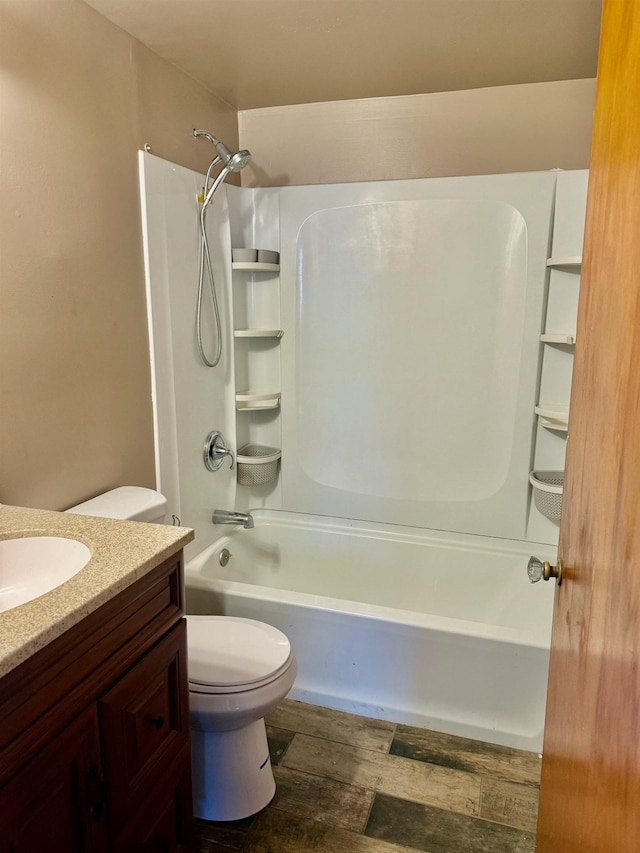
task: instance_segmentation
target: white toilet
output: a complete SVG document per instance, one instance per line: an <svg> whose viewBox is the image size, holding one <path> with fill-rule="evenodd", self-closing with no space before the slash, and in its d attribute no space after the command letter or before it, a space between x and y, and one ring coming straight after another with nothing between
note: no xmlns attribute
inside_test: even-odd
<svg viewBox="0 0 640 853"><path fill-rule="evenodd" d="M251 619L207 615L187 617L190 723L191 727L194 803L195 815L208 820L236 820L253 814L266 806L274 796L276 787L271 767L264 718L286 695L294 684L297 668L287 637L274 627Z"/></svg>
<svg viewBox="0 0 640 853"><path fill-rule="evenodd" d="M292 687L297 673L296 663L287 637L272 626L250 619L206 615L187 617L190 723L191 727L194 803L195 816L209 820L229 821L244 818L264 808L275 795L275 783L271 767L264 720L265 715L283 699ZM156 491L140 487L121 487L71 508L66 512L103 517L162 523L167 509L166 498Z"/></svg>

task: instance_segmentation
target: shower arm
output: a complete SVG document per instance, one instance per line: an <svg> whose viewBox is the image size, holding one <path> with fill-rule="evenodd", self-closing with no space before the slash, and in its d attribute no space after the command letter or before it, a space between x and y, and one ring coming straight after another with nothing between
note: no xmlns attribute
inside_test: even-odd
<svg viewBox="0 0 640 853"><path fill-rule="evenodd" d="M204 137L215 146L219 145L220 141L209 132L203 129L193 128L193 137Z"/></svg>

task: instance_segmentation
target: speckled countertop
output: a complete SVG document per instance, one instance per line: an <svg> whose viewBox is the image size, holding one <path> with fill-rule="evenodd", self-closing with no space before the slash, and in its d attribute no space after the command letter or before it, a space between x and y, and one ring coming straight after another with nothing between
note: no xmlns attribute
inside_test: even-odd
<svg viewBox="0 0 640 853"><path fill-rule="evenodd" d="M0 676L5 674L182 548L195 537L189 528L97 518L72 514L0 505L0 540L25 536L61 536L76 539L86 545L92 552L91 560L75 576L58 587L32 601L0 613Z"/></svg>

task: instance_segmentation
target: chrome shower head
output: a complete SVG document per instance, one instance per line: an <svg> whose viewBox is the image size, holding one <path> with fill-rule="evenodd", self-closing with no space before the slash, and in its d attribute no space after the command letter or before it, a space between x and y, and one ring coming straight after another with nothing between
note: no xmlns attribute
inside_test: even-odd
<svg viewBox="0 0 640 853"><path fill-rule="evenodd" d="M244 149L232 154L226 165L232 172L238 172L247 166L251 159L252 155L248 150Z"/></svg>
<svg viewBox="0 0 640 853"><path fill-rule="evenodd" d="M194 137L204 136L214 145L218 154L218 158L230 172L237 172L243 169L251 160L251 154L247 149L233 153L228 149L226 145L211 134L207 130L193 128L193 133Z"/></svg>

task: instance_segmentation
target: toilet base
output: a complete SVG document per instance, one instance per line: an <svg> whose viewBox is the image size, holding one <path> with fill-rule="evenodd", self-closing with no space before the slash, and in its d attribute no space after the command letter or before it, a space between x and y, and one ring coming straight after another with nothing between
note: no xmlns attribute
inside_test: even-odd
<svg viewBox="0 0 640 853"><path fill-rule="evenodd" d="M196 817L214 821L230 821L247 817L263 809L272 799L276 790L270 759L264 719L260 719L242 728L230 731L208 732L191 729L194 808Z"/></svg>

